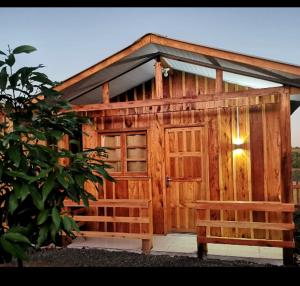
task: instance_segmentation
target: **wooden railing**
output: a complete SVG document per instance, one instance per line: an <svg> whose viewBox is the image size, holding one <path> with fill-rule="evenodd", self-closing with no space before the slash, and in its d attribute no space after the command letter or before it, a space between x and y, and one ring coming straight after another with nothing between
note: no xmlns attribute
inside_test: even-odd
<svg viewBox="0 0 300 286"><path fill-rule="evenodd" d="M102 199L95 201L90 201L88 206L95 208L109 207L112 208L120 208L137 209L135 208L141 209L140 216L136 217L131 216L106 216L94 215L92 216L83 214L73 216L73 218L77 223L84 222L101 222L124 223L136 223L146 225L146 227L141 227L139 233L121 232L116 232L88 230L82 231L76 235L86 237L112 237L121 238L142 239L142 251L145 253L149 253L152 247L153 228L152 213L152 204L151 200L127 199ZM70 201L65 201L64 205L68 208L75 207L84 207L83 203L78 204L74 202Z"/></svg>
<svg viewBox="0 0 300 286"><path fill-rule="evenodd" d="M214 227L227 228L259 229L293 232L295 226L293 222L292 214L295 210L295 205L286 203L275 202L251 201L253 202L239 201L196 201L196 217L197 237L198 247L199 247L205 250L206 243L237 244L235 245L268 246L288 248L294 248L294 243L293 239L289 240L280 240L262 239L235 237L210 236L210 228ZM282 213L282 220L285 222L264 222L240 221L210 220L210 210L225 211L244 211L249 213L254 211L265 212L271 212ZM293 237L292 235L288 237Z"/></svg>

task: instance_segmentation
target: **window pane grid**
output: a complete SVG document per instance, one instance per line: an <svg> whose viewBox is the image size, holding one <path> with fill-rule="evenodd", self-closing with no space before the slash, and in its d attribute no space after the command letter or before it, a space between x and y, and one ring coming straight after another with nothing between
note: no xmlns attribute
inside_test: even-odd
<svg viewBox="0 0 300 286"><path fill-rule="evenodd" d="M108 169L108 172L113 173L119 174L123 175L136 173L141 174L145 174L147 171L147 140L145 132L132 133L132 132L113 134L100 134L100 141L102 147L107 147L107 152L108 158L105 159L105 162L114 168Z"/></svg>

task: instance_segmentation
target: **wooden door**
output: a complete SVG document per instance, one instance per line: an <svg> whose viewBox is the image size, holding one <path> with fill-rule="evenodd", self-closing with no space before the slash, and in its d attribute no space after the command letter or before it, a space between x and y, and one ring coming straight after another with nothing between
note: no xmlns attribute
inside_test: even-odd
<svg viewBox="0 0 300 286"><path fill-rule="evenodd" d="M188 128L171 128L165 130L166 164L166 178L165 182L166 186L167 218L167 226L168 232L195 232L195 220L194 201L203 198L202 194L203 174L203 127L190 127Z"/></svg>

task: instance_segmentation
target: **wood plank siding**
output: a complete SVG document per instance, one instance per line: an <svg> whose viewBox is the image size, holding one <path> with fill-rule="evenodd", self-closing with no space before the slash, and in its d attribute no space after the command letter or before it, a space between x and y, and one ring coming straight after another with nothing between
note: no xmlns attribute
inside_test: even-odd
<svg viewBox="0 0 300 286"><path fill-rule="evenodd" d="M129 173L116 174L117 183L106 182L98 195L98 199L152 199L153 207L153 230L155 234L162 234L172 231L183 231L196 232L195 218L191 210L193 201L198 200L223 201L251 201L290 202L289 198L282 193L290 191L284 186L286 178L281 177L286 175L283 170L287 147L283 143L287 136L283 127L284 123L279 115L287 95L281 97L283 88L263 95L246 96L248 88L225 82L216 84L215 80L201 76L173 70L167 78L162 78L163 85L157 88L153 79L146 82L110 99L110 103L133 101L140 102L162 97L162 100L184 98L181 104L169 104L153 107L139 106L107 110L82 111L81 114L93 118L93 126L85 129L92 132L92 143L88 140L84 141L85 147L101 144L101 134L121 134L125 132L144 132L147 136L147 168L143 174ZM217 237L278 240L283 239L283 230L246 228L244 222L250 222L259 227L261 222L271 223L287 223L282 216L274 212L219 209L221 210L210 210L210 221L240 221L239 227L232 227L231 223L211 224L210 236ZM111 231L139 233L143 223L105 222L90 222L93 231L96 224L99 231ZM118 209L102 207L98 209L98 215L113 216L139 216L139 209L130 210L125 208ZM222 104L217 104L213 98L209 101L185 103L184 99L204 97L213 94L220 100L221 92L237 92L235 97L228 98L222 97ZM167 172L180 173L186 182L170 182L173 187L168 189L165 180ZM243 142L241 149L236 152L234 143L238 133ZM192 167L199 181L191 182L192 172L184 171ZM177 160L173 172L170 168L170 160L176 155ZM173 156L171 144L175 144L177 149ZM170 194L170 190L176 190L176 193ZM172 203L170 210L166 207Z"/></svg>

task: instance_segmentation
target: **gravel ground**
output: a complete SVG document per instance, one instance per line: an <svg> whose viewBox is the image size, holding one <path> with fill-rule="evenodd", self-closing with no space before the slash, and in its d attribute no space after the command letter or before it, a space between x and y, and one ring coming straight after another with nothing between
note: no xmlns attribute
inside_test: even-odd
<svg viewBox="0 0 300 286"><path fill-rule="evenodd" d="M45 249L32 254L29 261L23 263L25 267L267 267L277 267L269 264L259 264L251 262L239 260L235 261L229 261L213 259L209 259L199 260L198 258L182 256L154 255L146 255L121 251L111 251L95 249L82 249L56 248L54 249ZM5 265L8 266L15 266L15 264Z"/></svg>

